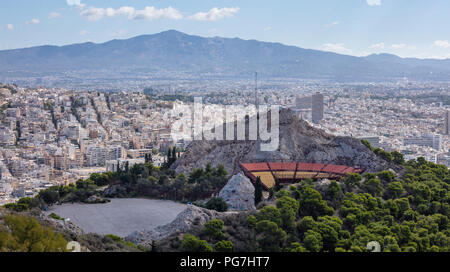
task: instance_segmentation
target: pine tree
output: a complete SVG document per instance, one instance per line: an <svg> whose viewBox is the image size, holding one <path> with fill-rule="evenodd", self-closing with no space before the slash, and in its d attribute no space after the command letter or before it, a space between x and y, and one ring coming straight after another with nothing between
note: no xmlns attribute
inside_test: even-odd
<svg viewBox="0 0 450 272"><path fill-rule="evenodd" d="M171 157L171 153L172 155L170 148L169 149L167 153L167 162L170 167Z"/></svg>
<svg viewBox="0 0 450 272"><path fill-rule="evenodd" d="M151 244L151 252L157 252L158 250L157 251L157 246L155 240L153 240Z"/></svg>
<svg viewBox="0 0 450 272"><path fill-rule="evenodd" d="M172 154L172 163L174 163L177 157L176 152L176 147L173 147Z"/></svg>
<svg viewBox="0 0 450 272"><path fill-rule="evenodd" d="M117 173L120 174L121 172L120 160L119 162L118 160L117 165Z"/></svg>
<svg viewBox="0 0 450 272"><path fill-rule="evenodd" d="M21 137L21 133L22 135L21 130L21 125L19 120L16 121L16 126L17 136L18 134L17 138L20 139Z"/></svg>
<svg viewBox="0 0 450 272"><path fill-rule="evenodd" d="M258 176L256 180L255 187L255 195L254 199L255 201L255 205L259 204L261 202L263 197L262 192L263 189L262 186L261 178Z"/></svg>

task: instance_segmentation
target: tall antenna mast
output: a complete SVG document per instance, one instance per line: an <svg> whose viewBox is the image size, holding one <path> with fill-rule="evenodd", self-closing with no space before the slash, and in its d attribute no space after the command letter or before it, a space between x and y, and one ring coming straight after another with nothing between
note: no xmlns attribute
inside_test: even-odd
<svg viewBox="0 0 450 272"><path fill-rule="evenodd" d="M257 83L258 85L257 79L258 81L258 74L259 73L255 72L255 105L257 109L259 105L258 96L258 87Z"/></svg>

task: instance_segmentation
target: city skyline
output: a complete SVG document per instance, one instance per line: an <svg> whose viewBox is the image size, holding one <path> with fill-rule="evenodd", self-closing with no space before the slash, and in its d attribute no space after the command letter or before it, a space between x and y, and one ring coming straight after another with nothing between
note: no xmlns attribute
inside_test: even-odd
<svg viewBox="0 0 450 272"><path fill-rule="evenodd" d="M362 56L374 53L389 53L404 57L433 58L450 58L449 28L450 22L446 17L446 11L450 5L447 1L440 0L427 3L420 1L364 0L338 1L285 1L282 6L278 3L259 3L255 1L211 1L206 2L178 1L107 1L53 0L37 3L20 1L2 3L0 26L0 50L50 44L55 46L89 41L99 43L114 39L124 39L139 35L156 33L170 29L174 29L190 34L204 36L236 37L266 41L357 56Z"/></svg>

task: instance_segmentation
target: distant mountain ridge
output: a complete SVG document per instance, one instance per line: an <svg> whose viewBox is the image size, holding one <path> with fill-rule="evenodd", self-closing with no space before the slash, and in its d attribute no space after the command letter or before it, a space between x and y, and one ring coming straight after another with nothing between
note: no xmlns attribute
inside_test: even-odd
<svg viewBox="0 0 450 272"><path fill-rule="evenodd" d="M102 44L85 43L62 46L44 46L0 51L0 80L17 77L37 77L54 76L64 78L65 73L88 73L93 70L99 78L103 74L126 78L141 75L153 75L180 77L193 76L213 78L228 77L233 78L252 77L256 70L264 77L315 79L325 79L343 81L372 81L397 79L406 77L413 80L450 81L450 59L443 60L403 58L394 55L384 54L357 57L284 45L279 43L262 42L254 40L244 40L237 38L206 38L185 34L174 30L170 30L156 34L139 36L124 40L113 40Z"/></svg>

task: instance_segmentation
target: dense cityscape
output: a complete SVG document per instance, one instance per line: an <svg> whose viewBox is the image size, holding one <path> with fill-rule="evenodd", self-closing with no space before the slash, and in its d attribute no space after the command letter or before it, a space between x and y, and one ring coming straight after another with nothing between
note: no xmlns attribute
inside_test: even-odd
<svg viewBox="0 0 450 272"><path fill-rule="evenodd" d="M401 83L395 84L348 85L312 83L296 83L280 85L262 84L256 94L251 84L239 86L228 91L184 91L169 87L160 88L156 97L151 96L154 91L151 87L139 92L119 92L73 91L62 89L26 88L5 84L0 90L1 101L0 156L0 200L2 204L13 202L25 196L34 196L41 190L56 185L74 183L95 173L114 171L118 165L143 163L146 154L152 154L154 165L161 166L164 162L166 152L174 145L182 152L189 142L173 142L170 128L176 117L167 118L174 105L190 105L194 96L202 97L205 104L241 105L246 104L271 104L293 109L299 117L334 135L350 136L369 141L373 147L379 147L387 151L400 151L407 160L423 157L430 161L450 167L449 100L445 84Z"/></svg>

